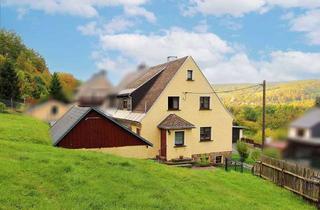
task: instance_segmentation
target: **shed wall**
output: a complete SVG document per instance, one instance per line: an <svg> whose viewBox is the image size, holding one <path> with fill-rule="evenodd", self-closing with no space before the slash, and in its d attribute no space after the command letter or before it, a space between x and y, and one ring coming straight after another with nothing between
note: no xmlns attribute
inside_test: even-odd
<svg viewBox="0 0 320 210"><path fill-rule="evenodd" d="M93 110L92 110L58 143L58 146L68 148L97 148L120 147L125 146L146 145L146 144L130 133L104 117L100 114Z"/></svg>

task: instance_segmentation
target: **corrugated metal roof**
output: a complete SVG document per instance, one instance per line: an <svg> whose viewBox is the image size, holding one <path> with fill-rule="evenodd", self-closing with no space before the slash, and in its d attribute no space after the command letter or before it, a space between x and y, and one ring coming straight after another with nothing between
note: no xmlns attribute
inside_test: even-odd
<svg viewBox="0 0 320 210"><path fill-rule="evenodd" d="M126 110L112 109L107 109L103 111L114 118L126 120L137 122L141 122L141 121L145 115L145 113L139 113Z"/></svg>
<svg viewBox="0 0 320 210"><path fill-rule="evenodd" d="M293 122L292 122L290 126L293 127L310 128L311 128L319 123L320 123L320 108L316 107L317 108L314 108L309 111L303 116Z"/></svg>

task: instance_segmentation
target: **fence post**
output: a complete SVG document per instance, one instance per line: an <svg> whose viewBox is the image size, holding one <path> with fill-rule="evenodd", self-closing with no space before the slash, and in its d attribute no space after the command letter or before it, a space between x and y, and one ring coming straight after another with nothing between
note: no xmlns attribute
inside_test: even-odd
<svg viewBox="0 0 320 210"><path fill-rule="evenodd" d="M228 158L225 158L225 171L228 171Z"/></svg>
<svg viewBox="0 0 320 210"><path fill-rule="evenodd" d="M317 208L320 209L320 182L319 180L317 187L318 185L318 197Z"/></svg>
<svg viewBox="0 0 320 210"><path fill-rule="evenodd" d="M256 163L252 166L251 171L252 175L255 175L255 169Z"/></svg>
<svg viewBox="0 0 320 210"><path fill-rule="evenodd" d="M263 177L261 176L262 174L262 160L260 160L260 177Z"/></svg>
<svg viewBox="0 0 320 210"><path fill-rule="evenodd" d="M284 174L284 167L282 167L282 171L281 176L282 180L281 181L281 185L283 188L284 184L284 179L285 181Z"/></svg>
<svg viewBox="0 0 320 210"><path fill-rule="evenodd" d="M241 162L241 173L243 173L243 162Z"/></svg>

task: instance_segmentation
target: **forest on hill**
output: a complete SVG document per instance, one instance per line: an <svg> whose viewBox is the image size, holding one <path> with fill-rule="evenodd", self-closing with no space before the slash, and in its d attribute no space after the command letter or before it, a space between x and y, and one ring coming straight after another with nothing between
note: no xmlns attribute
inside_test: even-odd
<svg viewBox="0 0 320 210"><path fill-rule="evenodd" d="M277 82L267 83L266 98L267 104L272 105L281 105L306 106L312 106L316 97L320 95L320 79L318 80L304 80L285 82ZM227 84L225 85L213 85L214 89L218 92L220 97L227 106L240 106L244 105L259 106L262 104L262 86L253 87L253 88L236 91L232 92L220 93L219 92L227 90L232 90L246 88L255 84Z"/></svg>
<svg viewBox="0 0 320 210"><path fill-rule="evenodd" d="M320 80L303 80L299 81L295 81L276 83L267 83L266 96L266 136L274 139L281 140L286 139L288 125L295 119L302 115L315 104L316 97L320 96ZM261 142L262 108L262 86L256 86L253 84L229 84L225 85L213 85L214 88L223 102L233 114L237 123L248 128L245 132L246 137L253 139L257 142Z"/></svg>
<svg viewBox="0 0 320 210"><path fill-rule="evenodd" d="M24 100L31 101L35 101L44 100L50 97L50 84L52 80L52 75L47 66L45 59L37 52L33 49L27 47L16 33L0 29L0 78L2 82L0 89L0 99L4 100L13 98L13 100L18 101ZM60 72L62 73L57 73L57 78L62 89L63 97L67 101L71 99L73 92L80 82L71 74ZM12 89L10 93L10 88Z"/></svg>

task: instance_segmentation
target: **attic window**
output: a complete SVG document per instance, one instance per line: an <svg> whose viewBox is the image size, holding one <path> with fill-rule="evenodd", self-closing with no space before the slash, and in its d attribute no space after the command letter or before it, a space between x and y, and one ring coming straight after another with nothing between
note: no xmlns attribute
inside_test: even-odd
<svg viewBox="0 0 320 210"><path fill-rule="evenodd" d="M191 70L187 70L187 80L189 81L193 81L193 71Z"/></svg>
<svg viewBox="0 0 320 210"><path fill-rule="evenodd" d="M210 108L210 97L205 96L201 96L200 99L200 110L209 110Z"/></svg>
<svg viewBox="0 0 320 210"><path fill-rule="evenodd" d="M168 97L168 110L179 110L179 97Z"/></svg>

